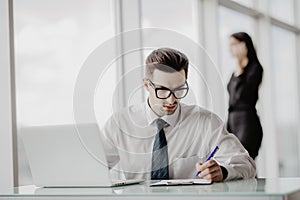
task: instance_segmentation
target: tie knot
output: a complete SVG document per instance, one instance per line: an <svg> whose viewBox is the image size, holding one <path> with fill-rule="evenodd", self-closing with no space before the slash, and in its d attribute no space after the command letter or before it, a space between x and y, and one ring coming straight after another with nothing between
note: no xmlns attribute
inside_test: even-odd
<svg viewBox="0 0 300 200"><path fill-rule="evenodd" d="M165 127L166 123L163 119L159 118L156 120L157 129L158 128L160 130Z"/></svg>

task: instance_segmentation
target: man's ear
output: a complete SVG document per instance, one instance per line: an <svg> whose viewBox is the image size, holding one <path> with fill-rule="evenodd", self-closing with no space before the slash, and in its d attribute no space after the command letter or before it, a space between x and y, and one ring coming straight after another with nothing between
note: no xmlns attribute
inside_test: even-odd
<svg viewBox="0 0 300 200"><path fill-rule="evenodd" d="M143 81L143 85L148 92L149 90L149 88L148 79L144 78Z"/></svg>

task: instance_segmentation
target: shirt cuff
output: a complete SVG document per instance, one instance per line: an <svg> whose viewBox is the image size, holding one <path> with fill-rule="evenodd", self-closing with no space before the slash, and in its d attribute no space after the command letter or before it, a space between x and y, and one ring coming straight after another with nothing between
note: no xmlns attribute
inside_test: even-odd
<svg viewBox="0 0 300 200"><path fill-rule="evenodd" d="M228 174L228 172L226 168L222 166L220 166L222 171L223 176L223 180L225 180L227 178Z"/></svg>

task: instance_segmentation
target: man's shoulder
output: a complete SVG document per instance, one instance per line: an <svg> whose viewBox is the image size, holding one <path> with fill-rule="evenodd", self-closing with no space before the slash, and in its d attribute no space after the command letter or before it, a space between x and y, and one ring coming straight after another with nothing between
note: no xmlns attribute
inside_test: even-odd
<svg viewBox="0 0 300 200"><path fill-rule="evenodd" d="M202 107L197 105L189 105L182 103L181 104L181 113L183 117L189 117L196 118L194 117L203 118L207 118L212 119L212 118L220 120L218 119L220 119L217 114Z"/></svg>
<svg viewBox="0 0 300 200"><path fill-rule="evenodd" d="M111 120L115 121L117 124L121 124L125 123L126 124L130 124L130 122L138 123L142 123L145 121L146 115L145 103L140 103L138 104L130 105L128 106L115 111L113 113L111 117Z"/></svg>
<svg viewBox="0 0 300 200"><path fill-rule="evenodd" d="M182 103L180 104L182 113L187 114L201 114L205 115L214 114L214 113L200 106L196 105L190 105Z"/></svg>
<svg viewBox="0 0 300 200"><path fill-rule="evenodd" d="M129 106L122 108L114 112L114 115L121 116L125 116L137 114L144 113L145 111L145 103L140 103L136 104L130 105Z"/></svg>

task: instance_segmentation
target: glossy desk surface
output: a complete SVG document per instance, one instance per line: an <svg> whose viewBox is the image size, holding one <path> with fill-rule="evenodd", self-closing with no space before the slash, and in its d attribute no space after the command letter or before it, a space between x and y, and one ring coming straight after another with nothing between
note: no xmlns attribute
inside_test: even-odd
<svg viewBox="0 0 300 200"><path fill-rule="evenodd" d="M36 197L34 198L43 197L99 197L112 197L116 198L127 197L159 197L159 199L164 199L167 197L175 197L179 198L190 197L202 197L206 197L206 199L221 197L224 199L231 199L234 197L244 197L241 199L253 199L254 196L257 199L300 199L300 178L275 178L273 179L254 179L230 181L221 183L214 183L210 185L171 186L153 187L149 187L150 181L139 184L108 188L39 188L32 185L19 187L5 190L0 189L0 199L4 199L4 197Z"/></svg>

